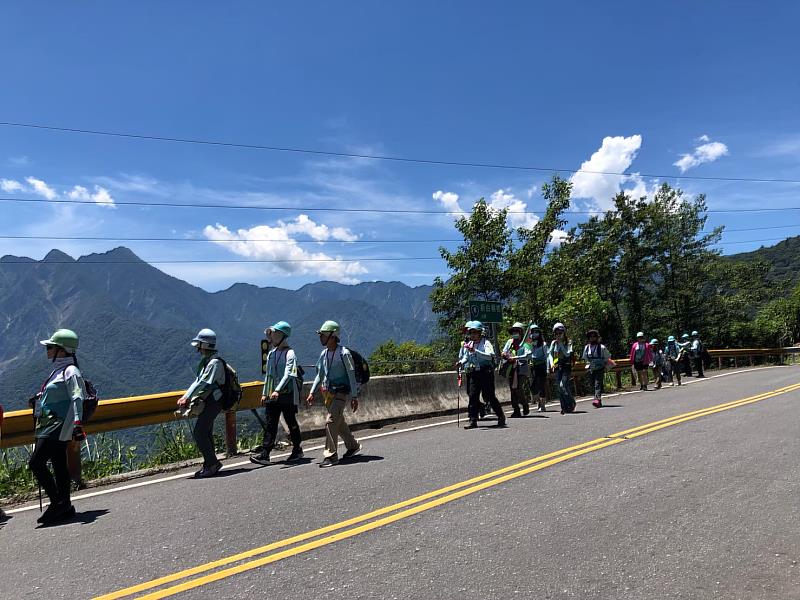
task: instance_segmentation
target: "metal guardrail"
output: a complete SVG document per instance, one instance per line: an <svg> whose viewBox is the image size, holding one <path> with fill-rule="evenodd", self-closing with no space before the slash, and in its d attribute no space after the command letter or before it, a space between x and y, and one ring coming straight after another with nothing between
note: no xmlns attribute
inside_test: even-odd
<svg viewBox="0 0 800 600"><path fill-rule="evenodd" d="M182 396L183 391L170 392L105 400L101 400L92 421L85 427L88 434L131 428L180 420L174 413L177 400ZM33 442L33 427L32 410L26 409L6 413L0 443L0 447L13 447ZM741 360L747 360L752 366L754 357L776 357L782 364L786 355L800 354L800 347L783 348L745 349L721 349L709 351L712 357L717 359L720 369L725 359L732 360L736 367ZM260 406L262 381L242 384L243 396L238 410L246 410ZM226 413L226 437L229 449L235 453L236 439L236 413ZM630 370L630 362L627 358L615 359L617 367L610 371L616 373L618 384L621 388L621 374ZM575 365L574 375L580 377L584 371L580 362ZM387 375L386 377L397 377L402 375Z"/></svg>

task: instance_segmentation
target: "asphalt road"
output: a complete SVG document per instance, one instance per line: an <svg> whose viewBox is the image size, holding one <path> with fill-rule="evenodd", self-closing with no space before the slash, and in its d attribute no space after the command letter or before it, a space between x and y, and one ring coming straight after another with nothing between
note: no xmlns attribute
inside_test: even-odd
<svg viewBox="0 0 800 600"><path fill-rule="evenodd" d="M755 395L800 383L797 366L736 373L657 392L627 394L607 399L607 409L593 410L587 401L579 405L580 414L510 420L510 429L465 431L444 419L398 425L395 429L359 432L360 436L380 435L364 442L365 454L358 460L325 470L316 467L321 451L308 452L314 462L289 468L281 463L258 469L235 465L213 480L176 479L78 500L79 520L59 527L35 529L38 510L18 512L0 528L0 598L92 598L201 565L197 573L123 598L141 597L162 589L181 598L648 598L800 598L800 513L796 510L800 482L799 389L759 400ZM537 462L530 462L472 485L466 484L341 527L214 567L205 564L346 520L512 465L567 448L574 450ZM747 397L755 401L627 437L614 433Z"/></svg>

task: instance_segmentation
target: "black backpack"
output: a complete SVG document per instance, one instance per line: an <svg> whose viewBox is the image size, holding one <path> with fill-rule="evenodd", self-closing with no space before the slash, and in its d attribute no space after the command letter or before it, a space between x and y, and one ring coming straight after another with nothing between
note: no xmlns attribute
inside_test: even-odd
<svg viewBox="0 0 800 600"><path fill-rule="evenodd" d="M301 365L297 364L296 371L297 375L295 381L296 387L297 385L298 395L301 396L302 394L304 382L305 369Z"/></svg>
<svg viewBox="0 0 800 600"><path fill-rule="evenodd" d="M214 357L222 363L225 370L225 381L220 387L222 394L219 402L224 411L236 410L240 402L242 395L242 391L237 372L221 357Z"/></svg>
<svg viewBox="0 0 800 600"><path fill-rule="evenodd" d="M349 351L353 359L356 382L360 385L366 384L370 378L370 371L368 363L358 352L348 348ZM343 354L342 359L343 361Z"/></svg>

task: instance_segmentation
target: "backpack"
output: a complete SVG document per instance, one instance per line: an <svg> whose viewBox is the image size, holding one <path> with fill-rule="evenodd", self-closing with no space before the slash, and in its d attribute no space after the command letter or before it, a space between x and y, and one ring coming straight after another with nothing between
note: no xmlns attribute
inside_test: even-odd
<svg viewBox="0 0 800 600"><path fill-rule="evenodd" d="M297 386L298 396L302 396L304 381L305 370L301 365L297 364L296 371L297 374L295 380L295 385Z"/></svg>
<svg viewBox="0 0 800 600"><path fill-rule="evenodd" d="M99 395L94 385L90 380L84 379L84 382L86 390L86 396L83 400L82 407L82 423L85 424L92 418L98 406L99 400Z"/></svg>
<svg viewBox="0 0 800 600"><path fill-rule="evenodd" d="M355 375L355 379L359 386L366 384L370 378L370 370L367 361L357 352L348 348L348 349L353 359ZM343 359L343 353L342 355L342 361Z"/></svg>
<svg viewBox="0 0 800 600"><path fill-rule="evenodd" d="M219 402L224 411L232 411L237 410L242 396L242 390L237 373L225 360L220 357L214 357L222 363L225 370L225 380L219 389L223 392Z"/></svg>

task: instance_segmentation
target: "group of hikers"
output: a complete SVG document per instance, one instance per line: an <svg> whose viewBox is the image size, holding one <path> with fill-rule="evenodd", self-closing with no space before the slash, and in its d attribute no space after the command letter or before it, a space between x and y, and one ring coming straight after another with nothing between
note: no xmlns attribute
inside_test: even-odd
<svg viewBox="0 0 800 600"><path fill-rule="evenodd" d="M29 461L29 467L50 502L37 521L42 525L51 525L73 518L76 513L70 499L73 480L68 463L68 448L85 440L84 426L97 404L97 396L92 384L81 375L76 354L79 343L77 333L68 329L58 329L49 339L41 341L51 362L51 371L38 392L28 401L33 410L35 443ZM362 452L362 447L351 432L345 418L348 403L354 413L358 408L359 385L369 378L362 372L366 367L361 356L340 344L340 327L334 320L324 322L317 332L323 348L316 364L316 376L304 401L311 406L317 394L321 396L327 410L325 447L320 467L329 467L339 463L338 446L339 436L343 439L345 450L342 458L348 459ZM195 478L214 477L223 467L216 454L213 436L215 418L223 411L234 409L242 392L235 372L218 353L216 332L204 327L190 342L200 356L195 379L178 401L176 413L184 417L196 417L192 432L203 459L202 468L194 474ZM303 371L289 342L292 330L288 322L280 321L265 331L271 349L267 355L266 372L261 401L265 411L264 436L259 452L250 459L260 465L269 464L271 451L275 448L279 420L282 415L290 435L293 450L286 461L295 462L303 458L300 429L296 417L303 388ZM0 520L6 515L0 509Z"/></svg>
<svg viewBox="0 0 800 600"><path fill-rule="evenodd" d="M508 329L510 335L498 357L481 321L467 321L458 358L459 386L465 373L469 400L467 429L474 429L490 408L497 416L495 427L506 427L506 416L495 394L495 371L508 379L514 418L529 414L532 395L538 398L538 411L546 412L546 389L548 373L553 373L558 390L562 414L574 412L576 404L572 389L572 368L578 357L585 361L594 393L593 406L601 408L605 372L616 365L596 330L587 331L583 352L578 356L562 322L553 326L553 340L547 344L539 325L516 322ZM76 514L70 499L72 480L68 449L78 450L86 437L84 427L97 405L97 395L91 382L82 376L76 355L79 342L76 332L61 328L40 343L44 346L52 369L38 392L28 401L33 410L35 442L28 465L50 503L37 522L48 526L71 518ZM341 329L337 322L327 319L317 331L322 349L316 364L316 374L305 402L310 406L319 392L327 410L325 447L320 467L330 467L339 463L339 436L346 447L342 458L348 459L363 451L344 418L348 403L354 413L358 408L360 386L369 379L368 367L359 354L341 345ZM203 458L203 467L193 475L197 478L215 477L222 467L215 448L213 433L216 417L223 411L235 409L242 392L235 372L218 353L216 332L204 327L190 342L200 357L195 379L177 402L176 415L196 418L191 432ZM284 320L264 330L269 348L261 399L265 414L263 443L250 461L266 466L276 445L280 417L284 419L292 447L287 463L303 459L302 438L297 416L303 390L303 369L289 343L293 328ZM699 377L703 377L706 352L697 331L683 335L680 343L671 335L662 350L657 339L647 342L642 331L638 333L630 351L630 361L642 390L649 388L648 368L653 368L657 390L665 382L681 384L681 372L691 376L693 361Z"/></svg>
<svg viewBox="0 0 800 600"><path fill-rule="evenodd" d="M546 389L548 373L553 373L558 391L562 414L574 412L576 403L572 389L572 369L578 359L584 361L593 392L592 405L597 409L602 407L606 371L616 366L608 349L603 345L599 332L593 329L586 332L586 343L581 353L577 354L564 324L559 322L552 327L553 339L547 344L541 328L534 323L527 326L517 321L507 330L510 335L498 357L481 321L466 321L457 364L460 386L462 382L462 373L466 375L469 421L466 429L477 429L479 420L491 409L497 416L495 427L507 427L506 417L495 394L495 371L508 380L512 409L511 418L517 418L530 414L531 399L536 396L539 412L546 412ZM704 377L704 365L710 357L697 331L682 334L680 343L671 334L662 349L658 339L647 341L643 332L638 332L629 354L634 379L639 381L639 390L648 391L649 369L653 370L656 389L660 389L663 383L682 385L681 374L692 376L692 363L699 377Z"/></svg>

